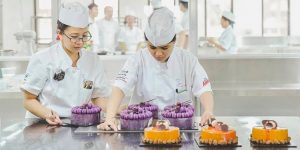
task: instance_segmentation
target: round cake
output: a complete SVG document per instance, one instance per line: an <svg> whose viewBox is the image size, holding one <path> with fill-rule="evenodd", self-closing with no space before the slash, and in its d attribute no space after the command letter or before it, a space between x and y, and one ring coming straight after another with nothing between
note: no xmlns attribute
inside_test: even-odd
<svg viewBox="0 0 300 150"><path fill-rule="evenodd" d="M152 112L141 108L135 107L135 108L123 110L120 115L121 119L120 118L121 125L121 129L126 130L142 130L148 126L148 123L149 121L152 117Z"/></svg>
<svg viewBox="0 0 300 150"><path fill-rule="evenodd" d="M180 131L178 127L170 126L170 122L166 120L160 120L158 121L157 121L155 126L153 127L149 127L144 129L144 132L143 143L148 144L176 144L181 142L180 135Z"/></svg>
<svg viewBox="0 0 300 150"><path fill-rule="evenodd" d="M180 103L175 104L177 105L166 106L163 111L162 114L163 118L169 120L172 126L175 126L180 128L181 129L191 129L193 128L193 124L194 108L192 105L188 104Z"/></svg>
<svg viewBox="0 0 300 150"><path fill-rule="evenodd" d="M154 104L152 104L148 102L142 102L138 104L129 105L128 108L128 109L132 109L138 107L152 112L154 120L155 119L159 118L158 117L158 106Z"/></svg>
<svg viewBox="0 0 300 150"><path fill-rule="evenodd" d="M204 144L213 145L220 145L237 144L238 142L238 138L237 138L235 130L231 129L227 131L224 131L217 129L213 127L209 127L205 128L202 128L201 132L200 133L200 143Z"/></svg>
<svg viewBox="0 0 300 150"><path fill-rule="evenodd" d="M89 104L85 104L81 106L77 106L72 108L71 111L71 123L72 125L81 126L86 126L95 125L100 123L100 116L101 108L90 103Z"/></svg>
<svg viewBox="0 0 300 150"><path fill-rule="evenodd" d="M290 138L288 135L288 129L286 128L281 128L277 127L277 123L273 120L263 120L263 126L261 126L253 127L250 139L252 143L253 142L259 144L287 144L290 142Z"/></svg>

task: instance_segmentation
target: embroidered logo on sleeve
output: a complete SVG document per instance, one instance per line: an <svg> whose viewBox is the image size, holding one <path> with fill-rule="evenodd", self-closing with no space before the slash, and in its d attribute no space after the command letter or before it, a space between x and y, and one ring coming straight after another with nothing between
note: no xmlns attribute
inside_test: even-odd
<svg viewBox="0 0 300 150"><path fill-rule="evenodd" d="M84 83L84 88L87 89L92 89L93 85L93 81L87 80L85 80Z"/></svg>
<svg viewBox="0 0 300 150"><path fill-rule="evenodd" d="M127 78L127 76L129 71L127 70L121 70L118 74L116 78L116 80L119 80L124 82L127 83L128 76Z"/></svg>
<svg viewBox="0 0 300 150"><path fill-rule="evenodd" d="M26 73L24 78L24 82L26 82L28 79L30 75L28 74L30 73Z"/></svg>
<svg viewBox="0 0 300 150"><path fill-rule="evenodd" d="M203 87L210 83L210 81L206 78L204 78L203 81Z"/></svg>

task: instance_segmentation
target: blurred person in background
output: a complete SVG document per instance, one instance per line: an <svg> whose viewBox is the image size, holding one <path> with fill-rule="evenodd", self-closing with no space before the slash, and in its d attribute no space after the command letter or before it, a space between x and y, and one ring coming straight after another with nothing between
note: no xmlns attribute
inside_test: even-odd
<svg viewBox="0 0 300 150"><path fill-rule="evenodd" d="M144 39L143 33L141 29L136 26L136 17L134 12L132 11L128 11L124 19L124 27L122 27L120 32L118 40L119 44L119 49L128 54L133 54L139 49L142 47L143 47Z"/></svg>
<svg viewBox="0 0 300 150"><path fill-rule="evenodd" d="M224 11L222 14L222 16L220 22L221 25L224 30L220 37L218 39L210 38L208 39L208 43L214 47L216 47L221 53L226 52L224 53L235 54L237 53L237 42L235 34L233 29L233 25L235 21L235 17L234 14L228 11Z"/></svg>
<svg viewBox="0 0 300 150"><path fill-rule="evenodd" d="M180 10L183 14L178 26L177 27L177 34L178 40L176 44L177 46L181 48L186 49L188 48L189 28L189 13L188 6L189 0L179 0L179 6Z"/></svg>
<svg viewBox="0 0 300 150"><path fill-rule="evenodd" d="M115 52L117 45L118 34L120 29L119 26L118 22L114 21L113 18L113 8L110 6L105 6L104 9L104 18L100 19L97 23L98 28L99 32L100 46L101 50L102 50L113 53Z"/></svg>
<svg viewBox="0 0 300 150"><path fill-rule="evenodd" d="M89 40L89 44L90 44L93 51L96 52L98 51L100 42L99 37L99 33L97 25L95 19L98 15L98 5L94 4L96 3L90 3L92 4L88 5L89 11L89 32L91 33L92 37L90 41Z"/></svg>

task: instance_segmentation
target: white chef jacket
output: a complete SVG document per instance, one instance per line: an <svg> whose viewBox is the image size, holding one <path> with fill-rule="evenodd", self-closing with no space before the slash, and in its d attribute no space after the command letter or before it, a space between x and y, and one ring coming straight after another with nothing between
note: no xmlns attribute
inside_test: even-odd
<svg viewBox="0 0 300 150"><path fill-rule="evenodd" d="M93 46L92 44L93 48L93 51L96 52L98 51L100 44L99 46L100 42L99 35L98 27L96 23L97 22L94 22L90 17L89 19L89 24L90 22L89 27L89 32L90 32L92 36L91 40L93 41Z"/></svg>
<svg viewBox="0 0 300 150"><path fill-rule="evenodd" d="M197 58L191 53L175 47L170 57L166 63L161 63L155 60L147 48L140 50L136 54L129 58L117 76L114 85L119 88L123 91L125 95L128 95L130 91L134 88L133 94L130 103L137 103L153 99L157 99L155 102L159 107L161 109L168 105L175 104L176 102L192 100L193 95L199 98L201 94L208 91L212 91L211 86L206 73L202 66L199 63ZM179 94L175 93L177 88Z"/></svg>
<svg viewBox="0 0 300 150"><path fill-rule="evenodd" d="M72 61L62 47L61 42L58 42L50 47L49 49L41 51L32 56L28 65L23 85L20 88L38 96L37 98L42 105L55 111L62 117L70 117L72 107L81 105L87 102L92 98L103 97L108 97L111 93L111 88L105 76L103 68L98 56L94 53L83 50L80 51L80 57L77 63L77 67L72 67ZM59 72L57 71L64 71L65 73L64 79L59 81L54 79L54 74ZM26 114L26 118L31 118L35 116L28 112ZM90 87L83 87L89 83Z"/></svg>
<svg viewBox="0 0 300 150"><path fill-rule="evenodd" d="M232 26L228 26L223 32L219 38L218 40L223 47L226 51L227 52L233 54L237 53L237 44L236 37L233 30Z"/></svg>
<svg viewBox="0 0 300 150"><path fill-rule="evenodd" d="M102 20L97 21L97 24L99 31L100 47L108 51L113 52L115 51L117 45L117 41L119 32L119 25L116 21L112 20L100 19Z"/></svg>
<svg viewBox="0 0 300 150"><path fill-rule="evenodd" d="M128 26L124 26L126 27L121 28L118 41L121 42L125 42L126 46L127 46L129 54L130 53L135 53L137 48L138 44L139 43L144 41L144 38L142 30L136 27L133 27L131 30Z"/></svg>

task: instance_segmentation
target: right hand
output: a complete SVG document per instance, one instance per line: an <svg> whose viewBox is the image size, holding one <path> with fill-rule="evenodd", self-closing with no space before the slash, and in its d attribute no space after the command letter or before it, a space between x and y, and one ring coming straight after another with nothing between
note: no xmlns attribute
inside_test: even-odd
<svg viewBox="0 0 300 150"><path fill-rule="evenodd" d="M101 124L97 126L98 129L102 130L111 131L109 130L118 131L117 126L116 119L114 118L107 118L104 123Z"/></svg>
<svg viewBox="0 0 300 150"><path fill-rule="evenodd" d="M58 125L62 124L62 120L61 122L59 115L55 112L51 110L50 109L49 113L45 118L46 121L51 125Z"/></svg>

